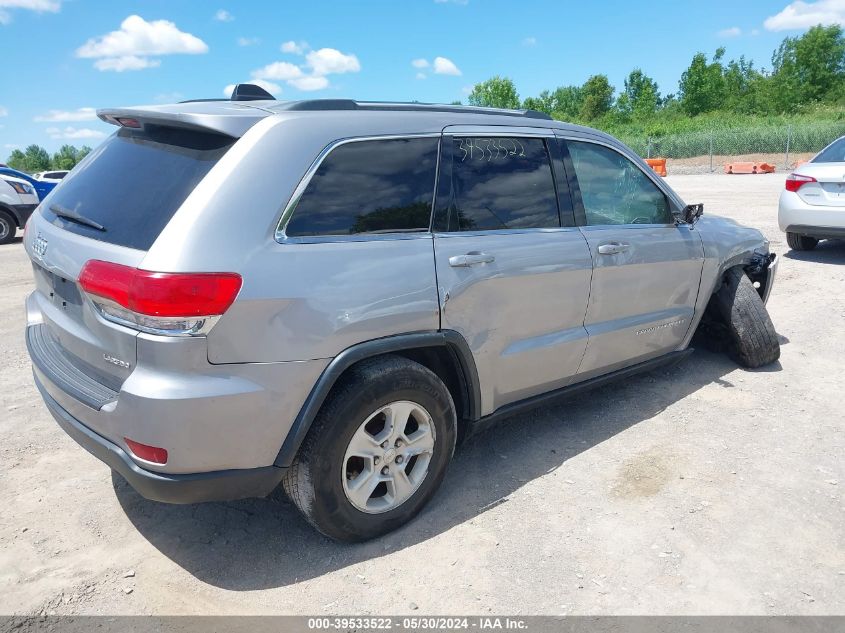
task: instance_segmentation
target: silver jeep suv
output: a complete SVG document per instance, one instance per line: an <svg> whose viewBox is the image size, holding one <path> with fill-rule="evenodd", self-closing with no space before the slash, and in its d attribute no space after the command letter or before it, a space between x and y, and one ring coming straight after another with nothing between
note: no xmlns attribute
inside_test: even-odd
<svg viewBox="0 0 845 633"><path fill-rule="evenodd" d="M100 110L99 117L119 128L43 200L28 225L24 241L37 286L27 300L27 342L37 385L50 412L65 431L149 499L182 504L268 495L280 483L314 527L337 540L362 540L393 530L417 514L440 485L457 442L506 415L683 357L694 334L727 350L742 365L755 367L778 359L778 339L764 305L773 284L776 260L760 232L714 216L700 219L701 206L687 205L626 146L599 131L554 121L537 112L414 104L367 103L348 100L278 101L242 85L231 100Z"/></svg>

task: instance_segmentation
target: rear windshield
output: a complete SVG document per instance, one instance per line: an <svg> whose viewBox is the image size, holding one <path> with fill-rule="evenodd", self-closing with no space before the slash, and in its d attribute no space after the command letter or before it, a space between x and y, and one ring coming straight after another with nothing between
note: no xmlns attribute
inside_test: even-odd
<svg viewBox="0 0 845 633"><path fill-rule="evenodd" d="M811 162L816 163L822 163L845 162L845 137L843 137L834 142L817 155Z"/></svg>
<svg viewBox="0 0 845 633"><path fill-rule="evenodd" d="M42 210L46 219L66 230L95 239L126 247L148 250L181 205L196 186L236 140L227 136L188 130L149 125L142 131L123 128L97 148L54 192L48 208ZM68 219L67 215L76 215L79 219ZM100 225L103 229L95 228L90 224Z"/></svg>

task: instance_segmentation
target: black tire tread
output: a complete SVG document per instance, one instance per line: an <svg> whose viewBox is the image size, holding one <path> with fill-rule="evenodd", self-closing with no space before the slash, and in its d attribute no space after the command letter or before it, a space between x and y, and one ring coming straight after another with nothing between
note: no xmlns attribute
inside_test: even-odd
<svg viewBox="0 0 845 633"><path fill-rule="evenodd" d="M815 249L819 242L819 239L791 232L787 232L787 243L792 250L799 251L806 251Z"/></svg>
<svg viewBox="0 0 845 633"><path fill-rule="evenodd" d="M10 228L9 234L4 238L0 239L0 245L4 245L13 242L16 236L17 224L16 220L10 214L3 210L0 210L0 218L9 224Z"/></svg>
<svg viewBox="0 0 845 633"><path fill-rule="evenodd" d="M454 416L454 403L447 388L436 374L427 368L406 358L392 354L362 361L354 366L341 377L335 385L315 418L292 463L283 476L282 485L285 492L309 523L322 534L330 538L348 541L356 541L362 539L329 531L316 520L315 514L312 510L314 503L314 488L310 484L313 458L318 455L325 441L326 429L333 421L346 400L359 393L364 385L387 372L407 371L409 369L424 374L441 387L450 404ZM451 449L453 454L455 446L453 442Z"/></svg>
<svg viewBox="0 0 845 633"><path fill-rule="evenodd" d="M730 341L728 348L729 355L739 364L748 368L756 368L775 362L780 357L780 346L778 336L762 299L750 280L740 267L729 269L725 274L723 284L715 295L716 306L726 326Z"/></svg>

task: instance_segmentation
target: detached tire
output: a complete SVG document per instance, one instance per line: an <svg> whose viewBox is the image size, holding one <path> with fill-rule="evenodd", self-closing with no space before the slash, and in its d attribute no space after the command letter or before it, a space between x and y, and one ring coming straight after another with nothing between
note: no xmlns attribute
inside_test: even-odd
<svg viewBox="0 0 845 633"><path fill-rule="evenodd" d="M442 482L455 448L457 424L455 408L451 395L439 377L424 366L400 356L387 355L355 364L336 384L314 421L293 463L281 481L288 496L316 529L330 538L350 542L367 540L394 530L412 519L432 497Z"/></svg>
<svg viewBox="0 0 845 633"><path fill-rule="evenodd" d="M819 242L817 238L812 237L790 232L787 232L787 242L791 249L797 251L807 251L815 249Z"/></svg>
<svg viewBox="0 0 845 633"><path fill-rule="evenodd" d="M728 341L727 349L729 356L742 366L749 368L757 368L776 361L780 355L780 347L777 334L762 299L750 280L741 268L733 268L725 273L723 284L714 296L715 307L727 329Z"/></svg>
<svg viewBox="0 0 845 633"><path fill-rule="evenodd" d="M15 238L17 227L15 220L6 211L0 211L0 245L11 243Z"/></svg>

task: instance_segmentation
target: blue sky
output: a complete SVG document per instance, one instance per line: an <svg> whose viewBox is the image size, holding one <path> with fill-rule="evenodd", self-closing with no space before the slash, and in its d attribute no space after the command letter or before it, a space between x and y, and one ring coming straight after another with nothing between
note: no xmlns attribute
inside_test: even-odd
<svg viewBox="0 0 845 633"><path fill-rule="evenodd" d="M89 0L0 0L0 58L6 71L0 87L0 158L15 148L38 142L52 152L64 143L96 145L112 129L94 118L91 109L110 106L170 102L187 98L222 97L227 85L252 79L266 81L280 99L347 97L377 100L463 101L472 85L497 73L513 78L522 98L559 85L580 84L591 74L604 73L618 89L631 68L639 67L656 79L663 93L677 92L677 80L696 51L710 53L725 45L728 58L744 55L767 68L776 45L786 36L799 34L814 22L845 24L845 0L788 1L782 0L682 2L658 1L571 2L560 0L380 0L364 1L154 0L109 2Z"/></svg>

